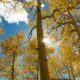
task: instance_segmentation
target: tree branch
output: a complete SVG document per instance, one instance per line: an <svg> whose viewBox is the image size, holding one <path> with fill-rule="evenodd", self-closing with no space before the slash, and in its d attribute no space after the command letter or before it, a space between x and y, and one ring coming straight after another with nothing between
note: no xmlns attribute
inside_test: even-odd
<svg viewBox="0 0 80 80"><path fill-rule="evenodd" d="M29 41L32 36L32 33L36 26L32 27L32 28L28 35L28 39Z"/></svg>
<svg viewBox="0 0 80 80"><path fill-rule="evenodd" d="M53 17L55 20L54 14L57 12L61 13L60 12L58 8L57 8L55 9L54 9L52 14L47 16L42 17L42 19L51 18Z"/></svg>

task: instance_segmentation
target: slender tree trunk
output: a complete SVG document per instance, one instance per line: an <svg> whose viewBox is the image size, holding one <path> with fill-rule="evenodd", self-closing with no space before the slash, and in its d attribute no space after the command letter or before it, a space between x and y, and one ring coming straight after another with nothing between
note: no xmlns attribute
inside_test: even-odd
<svg viewBox="0 0 80 80"><path fill-rule="evenodd" d="M41 6L41 0L37 0L38 4L37 9L37 27L36 25L37 34L38 48L38 56L39 60L40 72L40 80L50 80L49 71L48 70L48 66L46 58L46 55L45 46L43 42L43 34L42 21L42 15L40 10Z"/></svg>
<svg viewBox="0 0 80 80"><path fill-rule="evenodd" d="M73 77L72 80L75 80L75 76L73 72L73 66L71 64L71 76Z"/></svg>
<svg viewBox="0 0 80 80"><path fill-rule="evenodd" d="M15 52L11 54L13 54L12 66L12 73L11 80L14 80L15 79L14 70L15 58Z"/></svg>
<svg viewBox="0 0 80 80"><path fill-rule="evenodd" d="M39 73L38 75L39 69L38 61L36 65L37 71L37 77L36 75L37 80L40 80L38 79L39 77Z"/></svg>
<svg viewBox="0 0 80 80"><path fill-rule="evenodd" d="M72 61L71 60L69 61L70 65L70 69L72 80L75 80L75 77L73 67Z"/></svg>
<svg viewBox="0 0 80 80"><path fill-rule="evenodd" d="M68 70L69 74L69 80L71 80L71 78L70 69Z"/></svg>

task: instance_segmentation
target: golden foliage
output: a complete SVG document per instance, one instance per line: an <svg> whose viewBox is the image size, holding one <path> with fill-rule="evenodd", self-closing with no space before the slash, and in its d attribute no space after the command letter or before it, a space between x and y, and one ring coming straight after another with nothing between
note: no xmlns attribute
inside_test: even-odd
<svg viewBox="0 0 80 80"><path fill-rule="evenodd" d="M0 35L4 34L4 30L1 26L0 29Z"/></svg>
<svg viewBox="0 0 80 80"><path fill-rule="evenodd" d="M23 32L21 32L17 34L13 37L9 37L4 41L2 42L2 46L4 46L5 47L4 52L4 53L8 53L8 54L16 52L15 53L17 54L21 52L21 48L19 47L22 43L23 42L25 41L25 33Z"/></svg>

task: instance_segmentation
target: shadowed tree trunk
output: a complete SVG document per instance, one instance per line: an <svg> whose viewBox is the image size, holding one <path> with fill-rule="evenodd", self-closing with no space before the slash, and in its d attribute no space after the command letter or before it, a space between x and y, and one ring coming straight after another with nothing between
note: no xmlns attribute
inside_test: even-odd
<svg viewBox="0 0 80 80"><path fill-rule="evenodd" d="M15 79L14 70L15 58L15 53L16 52L12 53L13 57L12 62L12 73L11 80L14 80Z"/></svg>
<svg viewBox="0 0 80 80"><path fill-rule="evenodd" d="M75 75L74 74L72 62L70 61L71 68L71 72L72 80L75 80Z"/></svg>
<svg viewBox="0 0 80 80"><path fill-rule="evenodd" d="M39 76L38 71L39 73L39 68L38 61L36 65L37 73L37 77L36 75L37 80L39 80Z"/></svg>
<svg viewBox="0 0 80 80"><path fill-rule="evenodd" d="M37 9L37 25L36 26L37 34L38 48L38 56L39 60L40 72L40 80L50 80L49 71L48 70L48 66L46 58L46 55L45 46L43 42L43 34L42 21L42 15L40 10L41 6L41 0L37 0L38 4Z"/></svg>

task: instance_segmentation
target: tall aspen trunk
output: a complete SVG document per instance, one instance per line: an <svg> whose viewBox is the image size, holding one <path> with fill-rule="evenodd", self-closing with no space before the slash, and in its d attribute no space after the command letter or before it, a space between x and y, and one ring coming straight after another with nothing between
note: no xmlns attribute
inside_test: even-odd
<svg viewBox="0 0 80 80"><path fill-rule="evenodd" d="M49 71L48 70L48 66L46 58L46 55L45 46L43 42L43 34L42 21L42 16L40 8L41 8L41 0L37 0L38 4L37 9L37 25L36 26L37 34L38 48L38 56L40 69L40 80L50 80Z"/></svg>

